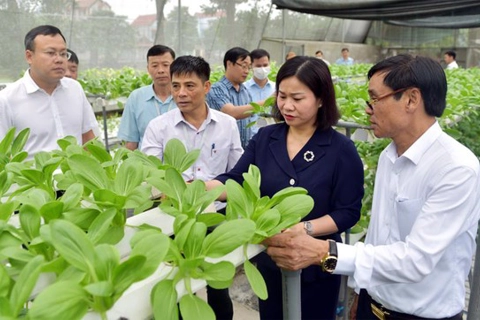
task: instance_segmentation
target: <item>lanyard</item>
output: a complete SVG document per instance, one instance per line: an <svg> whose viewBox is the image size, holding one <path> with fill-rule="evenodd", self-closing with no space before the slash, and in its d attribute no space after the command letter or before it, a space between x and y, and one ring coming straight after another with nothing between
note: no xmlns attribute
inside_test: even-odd
<svg viewBox="0 0 480 320"><path fill-rule="evenodd" d="M161 108L160 104L157 99L155 95L154 97L154 103L156 108L157 114L157 116L160 116L161 115L160 106ZM167 112L171 110L172 108L172 104L170 100L169 105Z"/></svg>

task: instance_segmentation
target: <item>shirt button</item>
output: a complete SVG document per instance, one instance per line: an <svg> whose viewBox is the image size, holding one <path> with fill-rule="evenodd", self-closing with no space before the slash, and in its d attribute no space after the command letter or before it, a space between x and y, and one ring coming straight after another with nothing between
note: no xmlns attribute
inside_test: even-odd
<svg viewBox="0 0 480 320"><path fill-rule="evenodd" d="M290 184L292 187L295 183L295 180L292 178L292 180L291 178L289 182Z"/></svg>

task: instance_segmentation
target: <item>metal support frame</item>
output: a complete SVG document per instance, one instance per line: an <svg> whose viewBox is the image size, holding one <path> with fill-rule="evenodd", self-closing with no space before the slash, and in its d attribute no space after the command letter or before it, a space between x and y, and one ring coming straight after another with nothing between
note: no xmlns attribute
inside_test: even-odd
<svg viewBox="0 0 480 320"><path fill-rule="evenodd" d="M301 319L301 270L295 271L290 271L282 269L282 285L283 307L283 320L296 320Z"/></svg>

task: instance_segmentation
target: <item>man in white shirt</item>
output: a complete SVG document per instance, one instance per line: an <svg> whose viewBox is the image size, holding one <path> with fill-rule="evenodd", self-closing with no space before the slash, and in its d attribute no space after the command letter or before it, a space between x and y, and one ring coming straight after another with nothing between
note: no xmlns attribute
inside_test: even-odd
<svg viewBox="0 0 480 320"><path fill-rule="evenodd" d="M444 61L447 65L446 68L447 70L456 69L458 68L458 65L456 61L456 55L455 51L446 51L444 54Z"/></svg>
<svg viewBox="0 0 480 320"><path fill-rule="evenodd" d="M32 29L25 35L25 54L29 67L23 77L0 92L0 137L4 136L11 127L16 127L17 132L26 128L30 128L30 135L24 149L29 153L29 159L39 152L58 149L57 140L69 135L74 136L78 142L83 144L95 137L94 130L98 130L98 125L91 106L88 101L80 84L75 80L65 77L68 59L71 54L67 51L65 38L57 27L47 25L43 25Z"/></svg>
<svg viewBox="0 0 480 320"><path fill-rule="evenodd" d="M447 81L441 65L432 59L418 56L398 55L378 63L368 72L370 101L367 109L375 136L381 138L391 138L392 142L381 154L377 170L371 215L365 243L358 243L354 246L314 239L303 233L284 232L267 240L268 252L281 268L300 269L316 262L331 273L351 276L349 282L360 295L352 307L351 315L359 319L429 319L461 319L465 300L465 282L471 266L480 211L479 161L471 151L443 132L436 120L444 111L446 104Z"/></svg>
<svg viewBox="0 0 480 320"><path fill-rule="evenodd" d="M220 174L230 170L236 163L243 152L241 145L238 127L234 118L222 112L209 108L206 102L206 96L211 86L209 79L210 75L210 66L202 57L183 56L176 59L170 66L170 72L172 80L172 94L178 108L170 111L152 120L147 127L143 140L141 150L147 154L163 159L163 151L167 142L172 138L176 138L183 142L187 150L200 149L200 155L195 164L184 172L183 176L186 181L197 179L208 181ZM207 286L207 295L208 301L215 313L217 319L233 319L233 306L227 289L214 289Z"/></svg>

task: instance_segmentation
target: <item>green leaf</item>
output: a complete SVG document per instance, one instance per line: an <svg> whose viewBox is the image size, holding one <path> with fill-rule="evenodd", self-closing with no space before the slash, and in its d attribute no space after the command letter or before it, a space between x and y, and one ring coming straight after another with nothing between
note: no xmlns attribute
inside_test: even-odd
<svg viewBox="0 0 480 320"><path fill-rule="evenodd" d="M14 212L17 206L17 203L15 202L7 202L5 203L0 203L0 220L7 221L8 221Z"/></svg>
<svg viewBox="0 0 480 320"><path fill-rule="evenodd" d="M3 196L10 188L12 184L12 180L10 175L6 172L8 171L2 171L0 167L0 196Z"/></svg>
<svg viewBox="0 0 480 320"><path fill-rule="evenodd" d="M64 319L82 319L87 312L89 307L88 300L88 294L79 284L71 281L60 281L49 286L38 295L28 313L29 318L37 320Z"/></svg>
<svg viewBox="0 0 480 320"><path fill-rule="evenodd" d="M120 255L117 249L113 245L105 244L100 244L95 247L95 261L94 263L97 276L99 280L111 280L113 277L113 273L115 269L120 263Z"/></svg>
<svg viewBox="0 0 480 320"><path fill-rule="evenodd" d="M94 244L98 244L102 238L106 233L111 224L113 219L117 212L114 208L110 208L100 213L95 219L90 226L88 230L88 237L92 242Z"/></svg>
<svg viewBox="0 0 480 320"><path fill-rule="evenodd" d="M67 161L70 168L79 182L89 189L93 191L100 189L110 189L111 184L105 172L101 166L97 161L92 158L88 156L79 154L75 154L70 157Z"/></svg>
<svg viewBox="0 0 480 320"><path fill-rule="evenodd" d="M69 146L78 144L77 143L77 139L76 141L75 137L69 136L64 137L64 138L57 140L57 144L58 144L62 151L66 151Z"/></svg>
<svg viewBox="0 0 480 320"><path fill-rule="evenodd" d="M138 256L145 256L146 260L142 268L142 279L147 277L153 273L159 266L165 257L168 251L169 247L169 237L161 233L157 232L154 233L150 232L147 236L143 237L137 242L132 246L131 257Z"/></svg>
<svg viewBox="0 0 480 320"><path fill-rule="evenodd" d="M115 294L114 299L118 299L123 293L127 289L135 282L142 278L143 266L146 262L146 257L138 255L129 257L129 259L125 261L116 267L114 271L113 276L112 282L114 286L114 290Z"/></svg>
<svg viewBox="0 0 480 320"><path fill-rule="evenodd" d="M27 263L32 259L36 256L35 255L28 251L20 247L7 247L1 251L1 254L6 257L10 259L12 259L20 261Z"/></svg>
<svg viewBox="0 0 480 320"><path fill-rule="evenodd" d="M245 273L250 284L254 292L260 299L265 300L268 298L268 293L265 281L263 277L256 267L248 260L247 259L244 263L244 267Z"/></svg>
<svg viewBox="0 0 480 320"><path fill-rule="evenodd" d="M64 211L64 205L62 202L58 201L52 201L43 205L40 209L40 214L44 219L45 223L49 223L52 220L61 218Z"/></svg>
<svg viewBox="0 0 480 320"><path fill-rule="evenodd" d="M10 288L12 280L10 278L7 271L5 266L2 264L0 264L0 297L7 297L8 293L10 292ZM0 310L0 314L1 316L1 312Z"/></svg>
<svg viewBox="0 0 480 320"><path fill-rule="evenodd" d="M105 147L101 147L93 144L88 144L87 143L86 148L94 158L95 158L101 163L107 162L112 160L110 153L106 151Z"/></svg>
<svg viewBox="0 0 480 320"><path fill-rule="evenodd" d="M203 253L207 256L217 258L225 255L247 242L252 238L255 230L255 223L250 220L243 219L241 220L236 220L228 221L214 229L214 231L206 237L203 243Z"/></svg>
<svg viewBox="0 0 480 320"><path fill-rule="evenodd" d="M227 281L220 281L208 280L207 283L209 286L215 289L224 289L230 287L232 284L234 279L233 278Z"/></svg>
<svg viewBox="0 0 480 320"><path fill-rule="evenodd" d="M93 192L93 196L95 201L99 206L106 207L112 207L112 206L120 210L124 207L126 199L126 197L118 194L111 190L107 189L98 189Z"/></svg>
<svg viewBox="0 0 480 320"><path fill-rule="evenodd" d="M307 190L303 188L299 187L288 187L281 190L274 194L267 206L269 207L269 208L274 206L281 202L282 200L288 197L299 194L307 194Z"/></svg>
<svg viewBox="0 0 480 320"><path fill-rule="evenodd" d="M189 235L190 231L195 223L195 219L188 219L182 225L179 229L177 233L175 233L174 241L177 245L179 249L183 251L184 247Z"/></svg>
<svg viewBox="0 0 480 320"><path fill-rule="evenodd" d="M125 196L132 192L135 188L141 184L144 180L143 167L139 161L129 159L122 163L122 164L118 170L114 186L116 192L120 194Z"/></svg>
<svg viewBox="0 0 480 320"><path fill-rule="evenodd" d="M13 320L17 319L17 317L13 315L13 313L10 305L10 301L5 297L0 296L0 319L3 320Z"/></svg>
<svg viewBox="0 0 480 320"><path fill-rule="evenodd" d="M207 226L203 223L199 222L195 222L192 227L188 235L187 240L184 246L184 256L187 258L196 258L200 256L202 251L202 244L205 238L207 231Z"/></svg>
<svg viewBox="0 0 480 320"><path fill-rule="evenodd" d="M99 281L101 282L92 283L85 286L84 289L89 293L94 296L104 297L108 297L112 295L113 293L113 288L112 284L107 281Z"/></svg>
<svg viewBox="0 0 480 320"><path fill-rule="evenodd" d="M277 226L281 219L281 215L279 211L275 208L274 208L264 212L264 213L259 216L256 222L256 224L257 230L261 230L267 232L274 228L276 226Z"/></svg>
<svg viewBox="0 0 480 320"><path fill-rule="evenodd" d="M215 315L213 311L207 302L194 295L187 294L180 299L179 303L181 315L184 320L196 320L200 319L205 320L215 320Z"/></svg>
<svg viewBox="0 0 480 320"><path fill-rule="evenodd" d="M92 242L88 239L86 234L79 228L71 222L64 220L55 220L50 222L51 236L55 248L64 258L70 264L85 272L92 277L95 277L94 261L95 257L94 248Z"/></svg>
<svg viewBox="0 0 480 320"><path fill-rule="evenodd" d="M59 200L64 203L64 210L67 211L72 209L73 208L77 207L82 197L84 190L83 185L79 183L74 183L68 187L63 195Z"/></svg>
<svg viewBox="0 0 480 320"><path fill-rule="evenodd" d="M73 208L69 211L63 213L66 220L72 222L83 230L88 230L88 229L95 219L101 212L100 210L93 208Z"/></svg>
<svg viewBox="0 0 480 320"><path fill-rule="evenodd" d="M205 262L202 264L203 270L203 279L210 281L229 281L234 278L235 274L235 266L229 261L219 261L221 262L213 263Z"/></svg>
<svg viewBox="0 0 480 320"><path fill-rule="evenodd" d="M225 215L218 213L203 213L205 214L201 214L197 215L197 221L200 222L204 223L207 227L215 226L225 221Z"/></svg>
<svg viewBox="0 0 480 320"><path fill-rule="evenodd" d="M13 127L9 129L3 138L0 142L0 153L7 154L8 154L11 149L11 145L14 139L15 135L16 128Z"/></svg>
<svg viewBox="0 0 480 320"><path fill-rule="evenodd" d="M28 300L40 274L42 266L44 263L44 257L40 255L36 256L27 263L25 267L21 272L12 290L10 298L10 302L12 307L13 314L19 314L25 302Z"/></svg>
<svg viewBox="0 0 480 320"><path fill-rule="evenodd" d="M228 179L225 184L228 197L226 212L226 216L227 220L236 220L239 216L244 218L249 219L253 210L253 203L248 199L245 191L242 186L232 179Z"/></svg>
<svg viewBox="0 0 480 320"><path fill-rule="evenodd" d="M179 167L175 168L180 172L184 172L194 164L198 158L200 154L200 150L198 149L194 149L186 154L183 159Z"/></svg>
<svg viewBox="0 0 480 320"><path fill-rule="evenodd" d="M254 176L248 173L243 173L242 175L244 179L243 186L246 191L247 194L251 196L248 197L252 200L250 201L255 201L259 199L261 197L260 190L260 185L258 181L256 180Z"/></svg>
<svg viewBox="0 0 480 320"><path fill-rule="evenodd" d="M40 185L44 183L45 179L43 172L40 171L35 169L25 169L21 171L21 173L24 178L28 179L32 183L35 185Z"/></svg>
<svg viewBox="0 0 480 320"><path fill-rule="evenodd" d="M166 144L163 156L164 160L164 164L168 164L177 169L180 168L187 151L183 143L178 139L174 138L169 140Z"/></svg>
<svg viewBox="0 0 480 320"><path fill-rule="evenodd" d="M57 279L57 282L64 281L71 281L79 284L83 281L84 281L87 275L86 273L70 265L68 265L60 274ZM65 260L62 257L63 261Z"/></svg>
<svg viewBox="0 0 480 320"><path fill-rule="evenodd" d="M175 285L172 280L162 280L156 284L153 288L151 292L151 302L155 319L161 319L178 320L179 317L177 303L177 293L175 287Z"/></svg>
<svg viewBox="0 0 480 320"><path fill-rule="evenodd" d="M308 195L303 195L299 194L297 195L293 195L286 198L281 201L275 208L280 212L282 216L282 220L289 215L298 215L302 218L306 216L313 209L314 203L313 199Z"/></svg>
<svg viewBox="0 0 480 320"><path fill-rule="evenodd" d="M39 236L39 232L40 228L41 220L40 214L37 209L33 206L28 204L24 204L20 209L19 215L19 219L22 229L29 238L30 240L38 236Z"/></svg>

